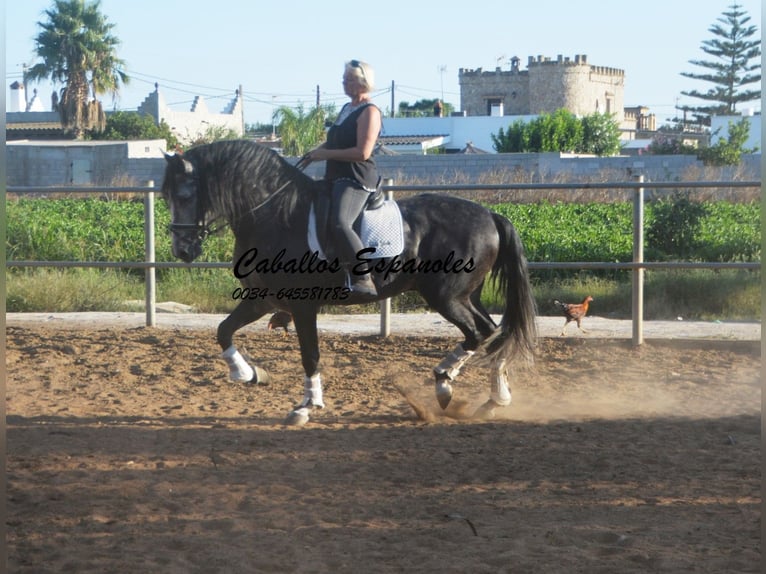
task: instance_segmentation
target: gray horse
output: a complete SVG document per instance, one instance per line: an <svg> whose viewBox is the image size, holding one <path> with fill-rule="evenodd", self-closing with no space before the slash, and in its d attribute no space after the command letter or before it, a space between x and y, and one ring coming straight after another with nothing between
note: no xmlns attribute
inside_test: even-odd
<svg viewBox="0 0 766 574"><path fill-rule="evenodd" d="M236 239L233 271L243 285L232 295L241 302L218 327L217 338L234 381L255 383L267 376L264 370L249 365L233 344L234 332L277 308L292 313L305 373L303 399L288 413L287 424L306 424L313 409L323 408L317 317L320 306L369 302L348 290L346 272L337 260L320 258L308 245L307 230L313 200L322 197L323 183L312 179L271 150L246 140L216 142L193 148L183 154L168 155L162 191L171 211L172 255L188 263L202 252L202 242L216 224L230 226ZM397 256L375 259L374 247L358 253L354 272L371 274L381 300L412 289L419 293L429 306L459 328L466 338L433 369L437 399L445 409L454 393L452 385L467 360L476 354L490 367L490 394L485 410L511 403L507 369L511 359L531 359L536 341L535 310L522 243L510 221L472 201L445 195L423 194L397 201L402 218L403 252ZM506 301L499 327L479 301L486 277Z"/></svg>

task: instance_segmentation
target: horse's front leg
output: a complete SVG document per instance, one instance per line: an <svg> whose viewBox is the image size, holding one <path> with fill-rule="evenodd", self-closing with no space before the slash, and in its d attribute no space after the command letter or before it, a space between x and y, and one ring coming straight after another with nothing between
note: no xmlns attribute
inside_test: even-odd
<svg viewBox="0 0 766 574"><path fill-rule="evenodd" d="M233 343L233 336L236 331L260 318L271 309L261 300L242 300L230 315L220 323L217 332L217 340L222 350L222 356L229 366L230 372L230 379L235 382L250 382L254 383L265 382L268 378L268 374L262 368L250 366Z"/></svg>
<svg viewBox="0 0 766 574"><path fill-rule="evenodd" d="M307 423L312 409L324 407L321 377L319 371L319 361L320 355L317 328L317 308L302 308L293 311L294 324L299 341L302 363L304 371L304 395L300 403L288 414L285 423L289 425L303 425Z"/></svg>

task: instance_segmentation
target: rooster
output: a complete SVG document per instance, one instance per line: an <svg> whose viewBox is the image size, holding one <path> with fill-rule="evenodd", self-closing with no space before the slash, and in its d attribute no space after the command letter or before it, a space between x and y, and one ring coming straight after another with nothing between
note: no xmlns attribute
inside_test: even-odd
<svg viewBox="0 0 766 574"><path fill-rule="evenodd" d="M589 304L594 299L590 296L585 297L581 303L577 304L563 303L557 300L554 300L554 304L559 308L565 317L566 321L561 333L560 336L564 336L568 325L570 322L575 321L578 327L583 333L587 333L587 331L581 327L581 320L587 315Z"/></svg>
<svg viewBox="0 0 766 574"><path fill-rule="evenodd" d="M293 322L293 318L291 314L285 311L278 311L273 314L269 320L268 325L268 330L278 329L280 328L284 329L284 333L288 333L288 326Z"/></svg>

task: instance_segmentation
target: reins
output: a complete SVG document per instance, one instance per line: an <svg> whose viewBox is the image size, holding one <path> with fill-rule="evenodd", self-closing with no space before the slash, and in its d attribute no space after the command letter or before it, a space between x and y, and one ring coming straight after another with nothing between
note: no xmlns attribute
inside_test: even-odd
<svg viewBox="0 0 766 574"><path fill-rule="evenodd" d="M220 216L206 223L204 213L198 214L197 223L169 223L168 228L171 233L179 233L192 230L197 230L200 241L204 241L207 237L221 232L232 225L225 221L216 226L214 224L222 219ZM288 181L270 195L262 202L254 207L238 218L241 219L247 216L255 213L271 201L289 185L292 181ZM198 201L199 211L204 211L201 207Z"/></svg>

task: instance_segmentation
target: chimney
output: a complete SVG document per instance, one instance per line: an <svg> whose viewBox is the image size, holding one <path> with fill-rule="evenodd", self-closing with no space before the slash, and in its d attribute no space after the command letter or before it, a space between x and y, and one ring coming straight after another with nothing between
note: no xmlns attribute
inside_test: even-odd
<svg viewBox="0 0 766 574"><path fill-rule="evenodd" d="M10 86L10 112L16 112L25 111L26 107L26 103L24 85L15 80Z"/></svg>

